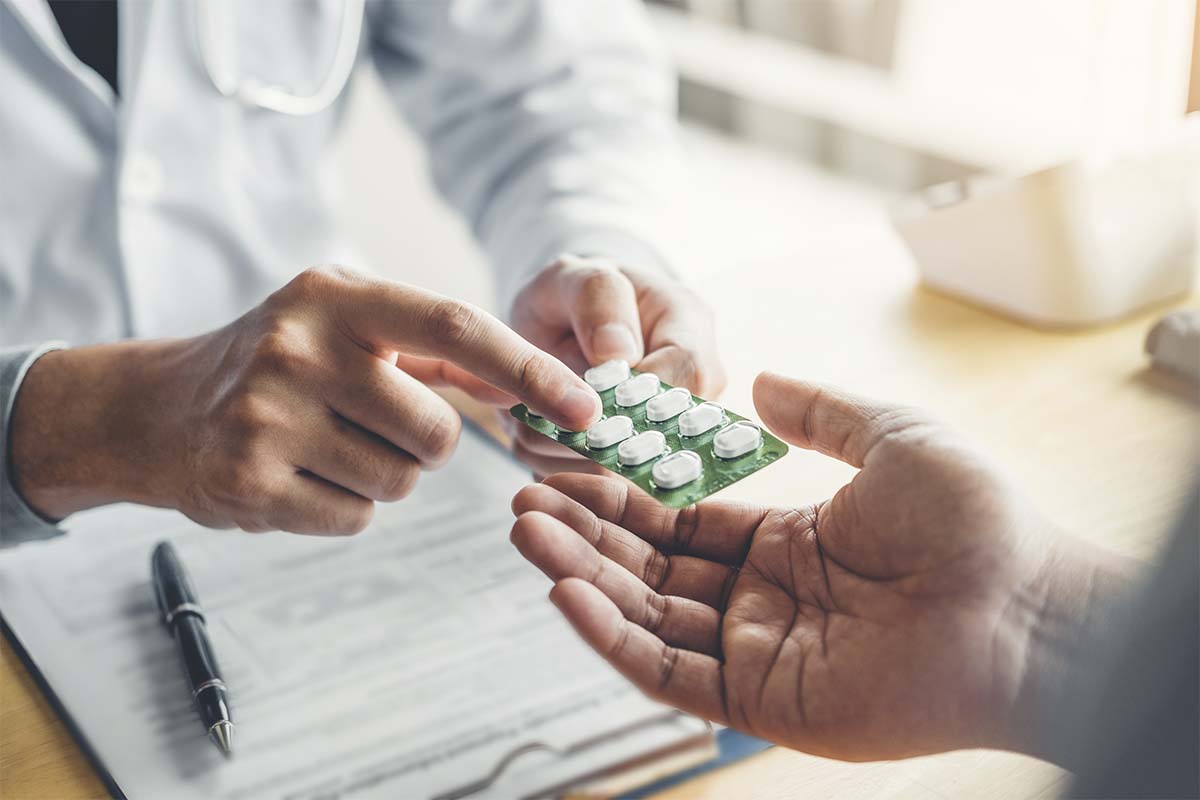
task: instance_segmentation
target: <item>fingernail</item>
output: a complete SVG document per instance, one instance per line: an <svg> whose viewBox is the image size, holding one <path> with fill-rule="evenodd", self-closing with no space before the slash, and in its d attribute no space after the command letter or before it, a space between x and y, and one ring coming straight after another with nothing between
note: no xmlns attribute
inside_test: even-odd
<svg viewBox="0 0 1200 800"><path fill-rule="evenodd" d="M642 355L632 332L627 326L619 323L606 323L595 329L592 338L592 347L595 358L599 361L605 361L613 359L623 359L631 363L635 363L641 360Z"/></svg>
<svg viewBox="0 0 1200 800"><path fill-rule="evenodd" d="M599 416L601 405L599 397L591 388L573 387L566 393L559 409L564 418L580 421L582 425L588 424Z"/></svg>

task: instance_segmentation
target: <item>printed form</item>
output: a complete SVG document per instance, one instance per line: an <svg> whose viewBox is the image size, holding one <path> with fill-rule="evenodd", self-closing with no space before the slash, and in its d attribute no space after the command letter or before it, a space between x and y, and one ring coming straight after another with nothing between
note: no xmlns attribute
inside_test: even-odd
<svg viewBox="0 0 1200 800"><path fill-rule="evenodd" d="M326 538L207 530L172 512L134 507L101 509L71 518L66 536L0 553L0 613L118 788L129 798L315 800L328 798L507 797L538 796L636 759L694 744L709 735L707 725L648 701L582 644L547 600L548 581L509 544L510 498L528 479L526 471L472 433L465 433L451 466L423 476L416 493L397 504L379 506L373 526L356 537ZM207 612L209 631L232 696L236 757L226 762L208 740L190 702L174 644L158 618L150 581L150 551L161 538L174 541Z"/></svg>

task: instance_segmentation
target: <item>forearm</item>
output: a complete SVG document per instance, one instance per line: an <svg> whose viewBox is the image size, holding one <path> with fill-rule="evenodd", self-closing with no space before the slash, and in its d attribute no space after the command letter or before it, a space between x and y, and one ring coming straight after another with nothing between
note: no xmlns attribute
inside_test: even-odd
<svg viewBox="0 0 1200 800"><path fill-rule="evenodd" d="M1120 630L1125 607L1145 565L1074 538L1066 538L1052 546L1029 602L1024 603L1028 613L1023 646L1022 675L1008 726L1010 748L1049 760L1069 769L1076 765L1073 744L1078 735L1078 714L1091 698L1093 680L1107 655L1104 645Z"/></svg>
<svg viewBox="0 0 1200 800"><path fill-rule="evenodd" d="M171 490L166 481L165 462L172 457L169 437L159 428L161 415L154 410L170 407L175 386L167 379L170 364L183 356L180 342L128 342L49 352L37 360L26 375L16 396L9 427L9 480L30 507L47 518L58 519L87 508L123 501L169 506Z"/></svg>

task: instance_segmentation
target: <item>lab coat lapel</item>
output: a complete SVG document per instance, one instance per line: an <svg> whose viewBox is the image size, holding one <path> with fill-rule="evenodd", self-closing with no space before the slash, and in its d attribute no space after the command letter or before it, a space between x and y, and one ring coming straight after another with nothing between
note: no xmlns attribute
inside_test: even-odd
<svg viewBox="0 0 1200 800"><path fill-rule="evenodd" d="M45 0L0 0L8 5L30 34L55 62L85 85L93 96L111 110L115 108L115 96L110 86L93 70L77 58L65 40L57 23Z"/></svg>
<svg viewBox="0 0 1200 800"><path fill-rule="evenodd" d="M151 19L157 6L161 4L148 0L120 0L118 21L120 41L118 53L120 82L122 97L122 105L128 109L137 96L149 39Z"/></svg>

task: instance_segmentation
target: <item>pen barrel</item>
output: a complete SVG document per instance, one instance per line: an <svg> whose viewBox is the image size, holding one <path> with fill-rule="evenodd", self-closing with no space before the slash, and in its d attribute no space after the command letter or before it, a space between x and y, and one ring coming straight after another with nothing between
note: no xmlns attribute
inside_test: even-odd
<svg viewBox="0 0 1200 800"><path fill-rule="evenodd" d="M225 687L217 660L209 642L203 617L186 612L176 617L172 624L173 632L179 647L182 663L198 709L207 728L217 721L230 719Z"/></svg>
<svg viewBox="0 0 1200 800"><path fill-rule="evenodd" d="M232 722L232 717L228 706L226 689L216 686L210 686L198 692L195 698L196 707L204 727L208 732L217 723L223 721Z"/></svg>
<svg viewBox="0 0 1200 800"><path fill-rule="evenodd" d="M219 666L208 639L205 623L201 617L191 614L184 614L176 618L172 626L175 637L179 647L184 667L189 683L194 687L198 687L207 682L221 679Z"/></svg>
<svg viewBox="0 0 1200 800"><path fill-rule="evenodd" d="M172 545L168 542L161 542L156 546L151 559L153 581L157 603L165 621L169 626L175 613L182 609L192 609L199 610L199 601L194 589Z"/></svg>

